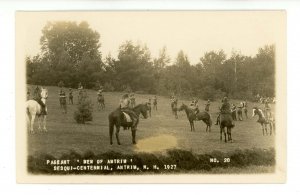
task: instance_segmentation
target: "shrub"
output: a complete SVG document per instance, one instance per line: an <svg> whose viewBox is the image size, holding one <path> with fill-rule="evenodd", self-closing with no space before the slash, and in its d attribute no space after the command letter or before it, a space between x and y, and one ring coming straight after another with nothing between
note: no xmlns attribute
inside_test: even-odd
<svg viewBox="0 0 300 195"><path fill-rule="evenodd" d="M87 95L86 92L83 92L81 96L79 98L78 110L74 112L74 118L77 123L84 124L88 121L92 121L93 117L92 118L92 113L93 105L91 101Z"/></svg>

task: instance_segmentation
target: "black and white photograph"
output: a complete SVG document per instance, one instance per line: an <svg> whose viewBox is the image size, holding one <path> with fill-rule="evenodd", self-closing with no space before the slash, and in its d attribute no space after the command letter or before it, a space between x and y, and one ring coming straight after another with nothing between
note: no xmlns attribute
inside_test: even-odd
<svg viewBox="0 0 300 195"><path fill-rule="evenodd" d="M146 182L167 183L284 183L286 178L286 13L283 9L271 11L50 11L44 12L16 11L16 114L17 180L21 183L142 183Z"/></svg>

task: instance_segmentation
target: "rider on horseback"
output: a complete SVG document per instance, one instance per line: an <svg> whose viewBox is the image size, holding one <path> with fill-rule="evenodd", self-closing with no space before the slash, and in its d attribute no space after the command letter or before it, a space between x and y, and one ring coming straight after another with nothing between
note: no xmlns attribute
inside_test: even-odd
<svg viewBox="0 0 300 195"><path fill-rule="evenodd" d="M264 103L264 108L265 114L267 119L269 119L271 115L271 108L269 104L269 100L267 98Z"/></svg>
<svg viewBox="0 0 300 195"><path fill-rule="evenodd" d="M33 99L38 102L41 106L41 114L46 115L47 113L46 109L46 105L44 103L41 99L42 99L41 92L41 88L40 90L39 86L36 86L35 90L34 91L34 97Z"/></svg>
<svg viewBox="0 0 300 195"><path fill-rule="evenodd" d="M102 96L102 91L104 90L100 89L99 89L97 93L97 96L100 97Z"/></svg>
<svg viewBox="0 0 300 195"><path fill-rule="evenodd" d="M219 107L220 111L220 112L217 118L217 121L215 125L218 125L220 122L220 115L223 114L230 114L231 116L231 106L229 102L228 101L227 97L224 97L222 100L222 104L220 108Z"/></svg>
<svg viewBox="0 0 300 195"><path fill-rule="evenodd" d="M121 100L120 101L120 108L121 112L123 112L127 113L130 117L132 121L132 127L135 128L136 128L137 123L138 121L138 117L134 111L129 107L130 102L130 98L128 94L124 94L126 95L123 95Z"/></svg>
<svg viewBox="0 0 300 195"><path fill-rule="evenodd" d="M190 108L195 112L193 113L198 114L199 112L198 103L197 105L198 102L199 101L194 98L191 103L190 106Z"/></svg>

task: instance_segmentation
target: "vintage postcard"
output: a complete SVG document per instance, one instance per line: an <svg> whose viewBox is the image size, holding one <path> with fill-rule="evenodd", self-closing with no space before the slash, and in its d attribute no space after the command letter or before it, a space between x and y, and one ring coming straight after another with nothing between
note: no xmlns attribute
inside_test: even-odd
<svg viewBox="0 0 300 195"><path fill-rule="evenodd" d="M286 13L283 9L272 11L104 11L16 12L16 133L17 183L284 183L286 178Z"/></svg>

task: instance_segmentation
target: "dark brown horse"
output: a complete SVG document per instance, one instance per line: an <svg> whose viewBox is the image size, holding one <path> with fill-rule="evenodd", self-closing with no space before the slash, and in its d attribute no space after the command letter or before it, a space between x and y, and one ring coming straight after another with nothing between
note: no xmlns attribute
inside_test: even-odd
<svg viewBox="0 0 300 195"><path fill-rule="evenodd" d="M178 111L180 111L184 110L186 113L188 119L190 123L191 131L195 131L194 122L196 120L201 120L207 125L206 130L206 132L211 131L212 120L211 119L210 115L206 112L200 112L196 114L193 110L186 105L184 104L182 104L178 109Z"/></svg>
<svg viewBox="0 0 300 195"><path fill-rule="evenodd" d="M119 140L119 133L121 125L124 129L127 128L131 128L132 134L132 143L135 144L136 144L136 139L135 141L137 127L139 120L139 116L141 113L146 120L147 116L148 108L147 104L139 104L133 108L133 110L137 117L137 121L135 124L135 126L131 120L131 122L127 122L123 113L120 108L119 108L114 111L110 113L108 118L109 120L109 128L110 144L112 145L113 143L112 138L114 130L114 125L116 128L116 137L118 145L122 145L121 144Z"/></svg>
<svg viewBox="0 0 300 195"><path fill-rule="evenodd" d="M222 133L224 133L225 141L226 142L227 142L227 138L228 136L228 141L231 141L232 142L231 130L234 126L232 117L231 113L221 113L220 116L220 140L222 140ZM226 127L226 132L225 130Z"/></svg>

